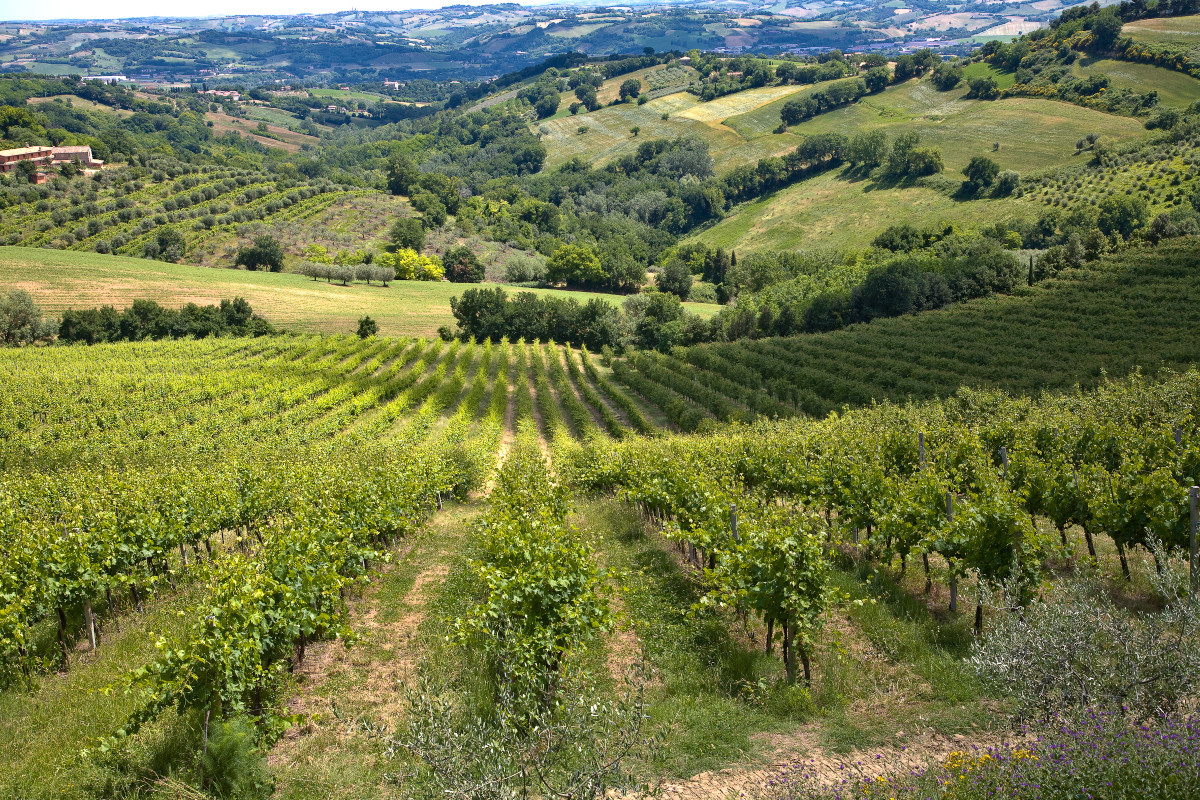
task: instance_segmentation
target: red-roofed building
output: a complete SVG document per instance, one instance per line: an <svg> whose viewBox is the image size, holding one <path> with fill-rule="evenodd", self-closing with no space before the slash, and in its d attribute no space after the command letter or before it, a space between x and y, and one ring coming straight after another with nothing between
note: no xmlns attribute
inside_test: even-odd
<svg viewBox="0 0 1200 800"><path fill-rule="evenodd" d="M27 147L0 151L0 173L6 173L15 169L17 164L22 161L32 161L39 167L43 167L49 164L52 156L52 148L40 146L25 146Z"/></svg>

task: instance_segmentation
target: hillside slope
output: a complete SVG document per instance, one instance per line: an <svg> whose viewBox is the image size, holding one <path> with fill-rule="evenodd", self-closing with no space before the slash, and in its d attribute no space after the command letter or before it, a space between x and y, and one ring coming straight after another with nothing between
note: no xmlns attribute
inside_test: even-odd
<svg viewBox="0 0 1200 800"><path fill-rule="evenodd" d="M951 395L961 386L994 387L1021 394L1095 385L1106 376L1120 377L1137 368L1147 372L1193 364L1200 349L1200 284L1194 279L1200 267L1200 248L1194 238L1156 248L1133 250L1029 289L1019 296L997 296L906 317L879 320L826 334L695 346L675 350L671 356L640 357L632 369L618 369L618 375L643 396L652 395L676 425L694 429L705 417L748 418L750 405L763 405L751 395L768 395L773 403L797 413L823 415L844 405L863 405L882 400L901 401Z"/></svg>
<svg viewBox="0 0 1200 800"><path fill-rule="evenodd" d="M275 325L297 331L322 332L354 332L359 318L368 314L380 324L380 334L390 336L435 336L441 325L454 325L449 300L470 286L448 282L397 281L386 287L356 283L345 287L292 274L210 268L143 259L79 252L0 246L0 287L29 291L44 310L52 313L67 308L84 308L110 304L122 309L137 299L150 299L173 308L188 302L207 304L238 296L246 298L255 310ZM625 299L619 295L559 290L527 289L537 294L573 298L582 303L595 296L617 305ZM690 311L708 316L716 311L716 305L688 304Z"/></svg>

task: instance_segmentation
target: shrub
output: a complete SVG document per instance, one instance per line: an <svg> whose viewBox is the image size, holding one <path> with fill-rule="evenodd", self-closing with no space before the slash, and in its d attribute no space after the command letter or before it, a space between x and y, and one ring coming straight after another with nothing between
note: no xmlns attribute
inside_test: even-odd
<svg viewBox="0 0 1200 800"><path fill-rule="evenodd" d="M244 267L248 270L255 271L261 268L274 272L278 272L282 269L284 256L283 248L274 237L265 234L256 237L252 245L239 248L235 258L235 265Z"/></svg>
<svg viewBox="0 0 1200 800"><path fill-rule="evenodd" d="M1148 725L1134 726L1118 713L1096 713L1077 720L1057 720L1054 726L1020 730L1014 743L988 747L968 746L916 770L906 761L903 747L894 765L881 754L870 760L892 774L846 769L836 787L824 786L806 763L790 767L773 776L761 796L775 800L923 800L934 797L961 800L990 800L998 797L1013 800L1077 800L1081 798L1104 798L1108 800L1179 800L1200 796L1200 774L1195 761L1200 742L1200 718L1193 715L1183 719L1160 717Z"/></svg>
<svg viewBox="0 0 1200 800"><path fill-rule="evenodd" d="M1158 556L1164 572L1149 571L1157 593L1167 602L1162 611L1134 616L1116 605L1105 592L1096 575L1085 573L1064 582L1062 595L1047 601L1037 601L996 621L986 636L974 645L970 662L981 679L1015 699L1019 716L1049 719L1056 714L1092 709L1107 709L1143 718L1174 711L1181 700L1200 690L1200 606L1186 595L1187 577L1176 571L1170 558Z"/></svg>
<svg viewBox="0 0 1200 800"><path fill-rule="evenodd" d="M251 722L241 717L237 717L230 720L216 723L210 727L207 744L198 764L198 770L202 783L219 798L252 798L269 796L273 787L265 761L258 747L256 730Z"/></svg>
<svg viewBox="0 0 1200 800"><path fill-rule="evenodd" d="M544 262L536 258L522 254L517 254L510 258L504 268L505 281L512 283L525 283L540 282L546 278L546 268Z"/></svg>
<svg viewBox="0 0 1200 800"><path fill-rule="evenodd" d="M369 316L364 316L358 320L357 334L359 338L364 339L378 334L378 323Z"/></svg>
<svg viewBox="0 0 1200 800"><path fill-rule="evenodd" d="M145 257L172 262L176 262L183 258L186 252L186 243L182 234L174 227L164 227L159 229L155 237L146 243L144 250Z"/></svg>
<svg viewBox="0 0 1200 800"><path fill-rule="evenodd" d="M442 259L442 264L448 281L459 283L479 283L484 279L485 273L483 265L471 250L463 245L451 249L445 253Z"/></svg>
<svg viewBox="0 0 1200 800"><path fill-rule="evenodd" d="M701 281L698 281L691 286L687 299L692 302L709 303L718 303L718 296L715 284Z"/></svg>
<svg viewBox="0 0 1200 800"><path fill-rule="evenodd" d="M692 288L693 276L689 267L681 258L671 258L659 273L656 283L658 289L663 292L667 292L676 295L682 299L687 299Z"/></svg>
<svg viewBox="0 0 1200 800"><path fill-rule="evenodd" d="M1003 170L997 175L994 186L993 193L997 196L1006 196L1010 195L1017 190L1020 184L1020 175L1017 171L1011 170Z"/></svg>

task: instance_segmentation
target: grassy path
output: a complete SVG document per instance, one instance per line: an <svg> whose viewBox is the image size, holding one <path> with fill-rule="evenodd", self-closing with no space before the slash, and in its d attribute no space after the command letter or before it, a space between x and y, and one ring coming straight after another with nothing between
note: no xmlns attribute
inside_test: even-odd
<svg viewBox="0 0 1200 800"><path fill-rule="evenodd" d="M410 541L351 605L350 626L357 640L348 645L340 640L311 645L308 656L295 676L296 688L287 704L292 713L310 715L310 721L290 729L268 754L276 785L275 798L337 797L341 800L376 798L384 794L386 761L382 759L379 747L355 730L354 720L362 718L385 723L394 728L405 710L404 685L415 678L418 662L425 653L439 653L436 641L446 633L439 625L430 625L430 607L435 604L455 560L460 558L470 522L481 510L478 503L447 504L424 531Z"/></svg>
<svg viewBox="0 0 1200 800"><path fill-rule="evenodd" d="M631 661L624 649L640 646L655 672L651 711L654 726L666 734L665 776L673 796L717 799L761 785L784 764L808 761L822 774L834 775L861 756L883 752L891 765L909 763L997 736L987 730L997 708L981 694L962 663L967 622L935 620L922 601L880 575L870 584L848 564L834 572L837 587L861 603L832 610L817 650L812 688L782 685L778 647L767 657L763 627L754 620L745 625L732 612L698 607L703 586L667 540L652 530L628 508L610 499L579 501L575 522L593 536L607 565L618 571L619 595L630 633L610 640L609 664Z"/></svg>

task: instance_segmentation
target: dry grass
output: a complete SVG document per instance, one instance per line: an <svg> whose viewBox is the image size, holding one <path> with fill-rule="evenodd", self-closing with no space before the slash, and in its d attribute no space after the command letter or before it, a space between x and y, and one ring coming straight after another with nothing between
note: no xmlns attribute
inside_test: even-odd
<svg viewBox="0 0 1200 800"><path fill-rule="evenodd" d="M291 330L336 333L353 332L364 313L378 321L381 335L435 336L439 326L455 324L448 302L471 286L446 282L398 281L387 287L358 283L340 286L289 273L270 273L212 268L82 252L10 247L0 248L0 286L29 291L46 312L55 313L67 308L84 308L110 304L122 309L136 299L150 299L173 308L189 302L211 304L238 296L246 298L255 310L274 324ZM618 306L624 298L617 295L532 288L526 291L575 299L582 303L596 296ZM714 313L716 306L690 303L688 308L703 313Z"/></svg>
<svg viewBox="0 0 1200 800"><path fill-rule="evenodd" d="M314 137L294 132L287 128L267 123L266 128L273 136L263 136L256 133L258 121L234 117L218 112L209 112L204 116L213 123L213 131L218 134L233 132L251 139L265 146L282 149L290 153L297 153L303 144L316 144L319 140Z"/></svg>

